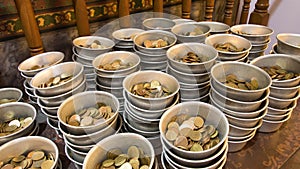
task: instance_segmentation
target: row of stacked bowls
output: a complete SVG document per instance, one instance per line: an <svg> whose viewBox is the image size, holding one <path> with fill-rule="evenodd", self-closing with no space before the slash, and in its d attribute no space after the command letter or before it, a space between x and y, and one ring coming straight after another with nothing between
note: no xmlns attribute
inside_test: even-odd
<svg viewBox="0 0 300 169"><path fill-rule="evenodd" d="M250 50L248 58L251 60L255 59L256 57L263 56L265 53L265 51L268 47L268 45L271 41L270 37L273 33L274 31L270 28L265 26L253 24L239 24L241 25L236 25L231 27L230 30L233 34L243 37L247 39L251 42L252 46L251 50Z"/></svg>
<svg viewBox="0 0 300 169"><path fill-rule="evenodd" d="M221 168L225 165L227 157L228 147L228 140L229 126L228 121L225 116L220 110L213 106L207 103L191 101L178 104L166 111L163 115L159 124L159 128L161 133L161 140L163 147L163 152L161 156L161 161L164 169L169 168L174 168L183 169L188 168L192 169L197 168L204 168L208 169ZM212 133L218 132L216 136L220 141L206 149L187 150L178 146L175 146L175 142L181 142L176 139L188 138L199 139L199 144L198 141L194 141L204 148L204 144L210 144L203 140L207 140L206 130L200 131L201 129L205 128L210 125L216 129ZM194 129L194 124L201 124L196 122L196 117L203 119L202 124L203 127ZM199 137L193 137L183 131L188 131L189 127L193 131L199 134ZM176 137L174 142L168 139L173 138L173 135L167 133L170 131L170 133L175 130L177 130L177 135L172 134ZM188 144L188 145L193 143L193 141L188 141L188 143L182 144L178 144L183 146ZM209 140L215 138L210 135L208 135ZM180 116L188 121L178 122L183 120ZM177 123L178 129L175 127L174 123ZM191 122L193 126L190 126ZM194 118L194 120L190 119Z"/></svg>
<svg viewBox="0 0 300 169"><path fill-rule="evenodd" d="M82 167L85 158L89 150L97 143L106 137L113 135L119 132L121 128L122 124L122 118L119 114L119 102L117 98L113 95L107 92L99 91L88 91L79 93L72 96L65 100L60 106L57 113L58 113L59 124L58 125L59 129L62 133L65 144L65 153L69 159L77 165L77 166ZM95 116L93 118L92 113L88 114L88 110L92 108L98 109L98 113L100 113L100 109L96 108L96 105L100 103L111 107L113 114L106 118L103 117L96 121ZM84 123L84 117L88 117L90 120L92 118L92 123ZM72 125L70 119L76 120L80 126ZM79 115L82 111L86 113L83 115Z"/></svg>
<svg viewBox="0 0 300 169"><path fill-rule="evenodd" d="M173 77L165 73L158 71L141 71L132 74L126 77L123 82L125 103L125 110L123 114L124 125L127 131L140 134L147 138L153 145L153 146L157 155L161 153L161 145L159 139L160 136L159 127L160 118L165 111L176 104L179 99L179 84L177 80ZM132 90L133 86L139 83L142 83L154 81L154 80L159 82L161 86L165 87L171 92L168 96L164 96L156 98L148 98L141 96L133 94L131 90Z"/></svg>
<svg viewBox="0 0 300 169"><path fill-rule="evenodd" d="M228 138L229 146L229 152L233 152L241 150L246 144L249 141L254 137L257 130L263 124L263 119L267 112L268 103L269 103L268 99L270 92L269 88L271 85L271 79L268 74L261 69L253 65L239 62L222 62L224 63L219 63L213 66L211 70L211 87L210 96L211 104L215 106L221 110L227 118L229 122L229 134ZM247 90L242 88L238 88L228 84L230 82L240 86L243 83L247 82L256 87L251 90Z"/></svg>
<svg viewBox="0 0 300 169"><path fill-rule="evenodd" d="M124 110L124 103L123 88L122 84L124 79L130 74L136 72L140 70L140 60L139 56L134 53L125 51L114 51L112 52L111 52L100 55L93 60L93 66L97 75L95 82L96 82L96 89L102 91L106 91L111 93L117 97L120 103L120 108L119 112L122 113ZM115 61L119 61L119 64L117 64L115 70L107 69L104 68L104 65L112 65ZM124 68L120 69L117 67L122 67L120 66L125 66Z"/></svg>
<svg viewBox="0 0 300 169"><path fill-rule="evenodd" d="M33 56L21 62L18 67L19 73L20 71L21 76L25 78L23 85L25 89L25 91L28 96L30 101L37 104L37 96L34 95L34 89L31 85L30 82L33 77L38 73L43 70L49 67L57 64L62 62L65 56L63 53L54 51L52 52L47 52Z"/></svg>
<svg viewBox="0 0 300 169"><path fill-rule="evenodd" d="M266 116L263 119L263 123L259 131L264 132L273 132L278 130L282 125L285 122L290 118L300 96L299 92L300 80L300 75L299 77L300 69L300 61L298 57L294 55L274 54L270 55L266 55L255 59L250 63L256 66L262 68L267 68L266 73L267 71L271 78L273 76L272 80L272 84L270 87L269 105L268 107ZM271 70L271 67L275 66L280 66L283 70L288 71L284 75L288 74L288 72L295 74L298 74L298 76L284 79L277 79L278 74L279 76L280 71L275 69Z"/></svg>
<svg viewBox="0 0 300 169"><path fill-rule="evenodd" d="M94 90L96 89L95 82L96 74L94 71L93 65L92 63L95 58L99 55L111 51L115 45L114 41L111 40L107 38L98 36L82 36L84 37L79 37L74 39L73 42L73 53L72 58L74 62L77 62L82 64L84 68L84 74L86 75L86 79L88 86L88 90Z"/></svg>
<svg viewBox="0 0 300 169"><path fill-rule="evenodd" d="M300 51L300 34L286 33L279 33L276 37L277 41L278 42L273 45L271 53L280 54L297 55L299 55Z"/></svg>
<svg viewBox="0 0 300 169"><path fill-rule="evenodd" d="M167 73L175 77L179 81L180 87L180 92L181 102L192 101L201 101L208 102L209 97L208 96L209 91L210 87L209 80L210 82L210 68L214 65L216 60L218 56L218 52L211 46L199 43L181 43L183 44L178 44L170 48L167 52L168 62ZM200 63L186 63L179 60L191 52L195 54L201 59Z"/></svg>
<svg viewBox="0 0 300 169"><path fill-rule="evenodd" d="M47 116L47 122L49 126L58 131L58 119L57 112L59 107L63 101L74 94L82 92L87 90L86 78L84 72L82 64L75 62L63 62L43 70L35 75L31 80L30 84L34 89L34 94L37 98L37 103L40 108L41 112ZM61 76L67 76L68 80L62 83L58 83L55 85L48 86L49 83L54 83L54 79L60 80L64 78ZM47 86L42 87L40 86L43 84L47 84Z"/></svg>

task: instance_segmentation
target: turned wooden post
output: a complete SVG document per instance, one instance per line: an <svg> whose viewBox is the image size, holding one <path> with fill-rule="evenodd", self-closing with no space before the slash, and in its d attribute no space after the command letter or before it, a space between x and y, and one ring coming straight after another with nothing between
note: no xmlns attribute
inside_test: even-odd
<svg viewBox="0 0 300 169"><path fill-rule="evenodd" d="M206 0L205 15L205 20L208 21L212 21L214 8L215 2L215 0Z"/></svg>
<svg viewBox="0 0 300 169"><path fill-rule="evenodd" d="M76 23L78 31L79 36L86 36L90 35L89 21L88 14L88 13L85 0L73 0L74 6L75 11L74 9L76 19Z"/></svg>
<svg viewBox="0 0 300 169"><path fill-rule="evenodd" d="M224 23L230 26L232 26L233 22L232 21L232 15L234 3L234 0L226 0L225 14L224 19Z"/></svg>
<svg viewBox="0 0 300 169"><path fill-rule="evenodd" d="M191 6L192 0L182 0L182 18L189 19L190 19L191 15Z"/></svg>
<svg viewBox="0 0 300 169"><path fill-rule="evenodd" d="M119 18L122 18L120 19L119 19L119 23L121 28L126 28L130 27L131 24L130 19L129 17L125 17L130 15L129 4L129 0L119 0L118 3Z"/></svg>
<svg viewBox="0 0 300 169"><path fill-rule="evenodd" d="M163 17L163 0L153 0L153 12L155 12L154 15L154 17Z"/></svg>
<svg viewBox="0 0 300 169"><path fill-rule="evenodd" d="M249 11L251 0L244 0L244 2L243 6L240 20L240 24L246 24L248 19Z"/></svg>
<svg viewBox="0 0 300 169"><path fill-rule="evenodd" d="M33 8L30 0L15 0L16 7L22 24L22 28L24 32L29 48L31 56L33 56L44 52L43 46L39 30L35 17Z"/></svg>
<svg viewBox="0 0 300 169"><path fill-rule="evenodd" d="M256 24L264 25L266 26L268 25L269 15L268 10L269 4L269 0L257 0L256 4L255 5L255 10L251 13L249 23Z"/></svg>

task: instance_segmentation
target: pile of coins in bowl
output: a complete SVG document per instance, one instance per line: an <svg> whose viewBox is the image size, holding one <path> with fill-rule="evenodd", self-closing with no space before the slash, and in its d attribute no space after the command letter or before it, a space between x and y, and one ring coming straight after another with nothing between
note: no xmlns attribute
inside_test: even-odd
<svg viewBox="0 0 300 169"><path fill-rule="evenodd" d="M241 150L245 146L247 142L253 138L258 128L261 127L264 118L267 112L268 103L269 103L268 99L270 92L271 79L268 74L258 67L249 64L238 62L222 62L224 63L219 63L213 66L211 70L211 89L210 94L211 104L215 106L221 110L229 121L229 126L230 128L228 138L229 148L229 152L233 152Z"/></svg>
<svg viewBox="0 0 300 169"><path fill-rule="evenodd" d="M299 74L300 70L300 61L295 56L280 54L270 54L255 59L250 63L257 66L266 72L272 79L272 84L270 87L270 94L268 98L269 103L266 116L263 119L263 123L259 130L261 132L272 132L277 131L281 127L283 123L290 119L292 113L297 104L297 100L298 100L300 96L299 91L299 86L300 78Z"/></svg>

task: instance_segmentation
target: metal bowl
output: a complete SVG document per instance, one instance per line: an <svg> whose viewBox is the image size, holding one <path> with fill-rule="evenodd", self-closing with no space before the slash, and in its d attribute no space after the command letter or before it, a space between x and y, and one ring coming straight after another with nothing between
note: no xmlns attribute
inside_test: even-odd
<svg viewBox="0 0 300 169"><path fill-rule="evenodd" d="M63 61L65 55L61 52L44 52L46 53L39 54L31 57L25 60L19 64L18 69L21 72L25 75L28 76L33 76L39 72L49 67L57 64ZM40 66L40 68L32 70L30 69L35 66Z"/></svg>
<svg viewBox="0 0 300 169"><path fill-rule="evenodd" d="M170 19L166 18L148 18L150 19L145 19L142 24L143 24L144 27L148 30L159 30L170 31L175 24L175 22Z"/></svg>
<svg viewBox="0 0 300 169"><path fill-rule="evenodd" d="M96 80L96 90L101 91L107 92L112 94L116 97L118 98L122 98L124 97L123 94L123 87L110 87L104 86L99 84L98 80Z"/></svg>
<svg viewBox="0 0 300 169"><path fill-rule="evenodd" d="M269 42L270 44L270 39L269 41L265 43L259 44L252 43L252 47L250 51L250 52L254 52L265 51L268 47Z"/></svg>
<svg viewBox="0 0 300 169"><path fill-rule="evenodd" d="M167 65L167 61L154 62L142 61L141 62L141 66L142 70L159 70L166 69Z"/></svg>
<svg viewBox="0 0 300 169"><path fill-rule="evenodd" d="M228 152L231 152L229 153L240 151L247 143L248 142L255 136L255 132L250 133L251 135L251 136L244 140L235 141L231 140L228 140Z"/></svg>
<svg viewBox="0 0 300 169"><path fill-rule="evenodd" d="M265 43L269 41L270 36L274 33L273 29L270 28L262 25L252 24L241 24L239 25L235 25L230 28L230 30L232 33L243 37L254 43Z"/></svg>
<svg viewBox="0 0 300 169"><path fill-rule="evenodd" d="M179 84L177 80L174 77L162 72L156 71L139 71L141 72L136 72L132 74L131 74L124 79L123 84L124 89L127 95L128 101L129 101L134 105L141 108L146 109L156 110L163 109L170 106L172 103L175 95L178 93L179 89ZM140 96L135 95L130 92L130 88L134 85L138 83L145 82L149 82L153 80L157 80L171 92L171 94L165 97L157 98L147 98Z"/></svg>
<svg viewBox="0 0 300 169"><path fill-rule="evenodd" d="M300 51L300 34L284 33L280 33L276 35L277 41L277 49L279 53L290 54L295 55L299 55Z"/></svg>
<svg viewBox="0 0 300 169"><path fill-rule="evenodd" d="M79 150L74 150L72 147L67 144L65 144L65 148L68 153L70 154L69 156L75 160L81 163L83 163L85 156L86 158L87 153L78 151Z"/></svg>
<svg viewBox="0 0 300 169"><path fill-rule="evenodd" d="M116 87L122 87L122 86L123 81L127 75L123 76L107 76L97 75L97 80L96 80L99 85L109 87L115 88Z"/></svg>
<svg viewBox="0 0 300 169"><path fill-rule="evenodd" d="M141 61L148 62L162 62L167 61L167 57L166 54L162 54L158 55L150 54L141 52L138 50L137 50L135 46L133 48L135 53L140 57Z"/></svg>
<svg viewBox="0 0 300 169"><path fill-rule="evenodd" d="M289 99L294 98L299 91L300 87L300 85L297 85L299 86L284 88L280 87L270 86L270 96L273 97L283 99Z"/></svg>
<svg viewBox="0 0 300 169"><path fill-rule="evenodd" d="M192 22L197 22L191 19L184 19L180 18L178 19L173 19L173 21L174 21L176 25L183 23Z"/></svg>
<svg viewBox="0 0 300 169"><path fill-rule="evenodd" d="M177 39L175 35L171 33L166 31L156 30L149 30L151 31L146 31L139 34L135 36L134 41L135 46L137 50L143 53L148 54L161 55L165 54L167 49L172 46L176 43ZM143 42L146 40L157 40L159 39L164 39L169 42L167 43L170 45L160 48L147 48L143 46Z"/></svg>
<svg viewBox="0 0 300 169"><path fill-rule="evenodd" d="M209 21L200 21L202 22L197 22L203 24L204 24L210 27L210 34L217 34L228 33L230 29L230 26L226 24L221 22Z"/></svg>
<svg viewBox="0 0 300 169"><path fill-rule="evenodd" d="M185 83L179 82L180 86L180 89L189 89L200 88L206 86L210 84L210 81L206 81L202 83L192 84Z"/></svg>
<svg viewBox="0 0 300 169"><path fill-rule="evenodd" d="M290 118L292 114L291 112L290 114L283 119L279 121L275 121L267 120L263 119L263 123L261 127L257 130L260 132L266 132L264 133L274 132L278 130L279 130L279 129L283 124L285 122L290 119Z"/></svg>
<svg viewBox="0 0 300 169"><path fill-rule="evenodd" d="M185 43L181 44L178 44L170 48L167 52L168 62L170 66L178 71L191 74L197 74L204 73L210 71L211 67L215 64L215 60L216 60L218 56L218 52L212 47L204 44L196 43ZM208 60L208 61L203 62L199 63L192 63L194 64L179 62L173 59L177 58L175 57L180 57L185 56L188 52L192 52L196 54L201 57L202 56Z"/></svg>
<svg viewBox="0 0 300 169"><path fill-rule="evenodd" d="M225 95L223 95L216 90L212 84L211 88L210 95L213 100L219 105L220 105L225 108L233 111L252 112L258 110L263 102L267 100L269 96L270 92L270 91L271 90L267 89L262 96L258 100L252 101L241 101L233 99L230 98Z"/></svg>
<svg viewBox="0 0 300 169"><path fill-rule="evenodd" d="M109 136L117 133L120 131L122 124L122 117L120 116L116 116L109 125L104 128L99 130L92 133L75 135L68 132L68 130L65 126L60 123L58 125L59 130L63 133L69 142L78 145L90 145L95 144L101 140Z"/></svg>
<svg viewBox="0 0 300 169"><path fill-rule="evenodd" d="M215 98L210 97L210 100L212 105L217 107L218 108L223 112L230 115L237 117L244 118L254 118L258 116L261 112L266 110L268 106L269 102L267 98L264 102L263 101L259 109L255 111L251 112L235 111L234 111L227 109L223 106L218 104L214 99Z"/></svg>
<svg viewBox="0 0 300 169"><path fill-rule="evenodd" d="M133 39L135 35L139 33L144 32L144 30L136 28L123 28L125 29L120 29L113 32L112 35L114 39L118 41L118 44L123 44L123 42L129 43L127 42L133 42Z"/></svg>
<svg viewBox="0 0 300 169"><path fill-rule="evenodd" d="M251 52L250 50L248 57L249 60L251 61L258 57L263 56L265 55L265 51L263 50L259 51Z"/></svg>
<svg viewBox="0 0 300 169"><path fill-rule="evenodd" d="M71 134L77 135L87 133L92 133L102 129L106 127L117 117L119 109L119 102L117 98L113 95L109 93L105 92L97 91L88 91L80 93L79 93L72 96L65 100L60 106L57 113L59 120L62 125L66 127L67 131ZM113 116L106 120L93 125L87 126L73 126L66 123L67 118L73 113L78 111L84 108L90 107L96 105L97 102L101 102L111 107L114 114Z"/></svg>
<svg viewBox="0 0 300 169"><path fill-rule="evenodd" d="M252 63L250 64L260 67L268 67L278 65L284 69L288 71L293 71L291 72L299 73L300 71L300 59L295 56L280 54L269 54L271 55L267 55L259 57L250 62ZM272 86L281 87L286 87L286 88L290 87L294 87L299 85L300 81L300 76L297 77L292 79L286 80L272 80Z"/></svg>
<svg viewBox="0 0 300 169"><path fill-rule="evenodd" d="M23 93L20 89L11 87L9 89L9 87L7 88L1 88L0 91L0 98L1 102L0 105L5 103L7 102L4 100L9 99L6 101L12 100L14 101L12 102L17 102L21 100L23 95Z"/></svg>
<svg viewBox="0 0 300 169"><path fill-rule="evenodd" d="M140 135L132 133L121 133L119 134L113 135L106 138L97 143L97 145L90 150L85 159L83 164L83 168L86 169L94 169L97 165L99 163L103 161L107 158L106 155L108 151L115 148L119 148L125 153L130 146L134 145L142 149L145 155L149 156L151 160L150 159L150 163L149 168L152 168L154 164L155 154L154 155L154 150L150 142L144 137Z"/></svg>
<svg viewBox="0 0 300 169"><path fill-rule="evenodd" d="M30 83L30 82L34 76L28 76L21 72L20 71L21 76L26 79L24 80L28 83Z"/></svg>
<svg viewBox="0 0 300 169"><path fill-rule="evenodd" d="M255 66L240 62L222 62L224 63L219 63L214 66L211 70L211 84L216 90L217 91L223 95L225 95L229 98L241 101L255 101L262 97L262 96L271 85L271 79L267 73L261 69ZM234 74L240 79L249 80L254 77L256 78L259 84L259 89L255 90L246 90L238 89L226 86L222 83L225 79L227 74Z"/></svg>
<svg viewBox="0 0 300 169"><path fill-rule="evenodd" d="M137 71L138 68L140 63L140 59L139 56L134 53L130 52L122 51L112 51L114 52L105 53L96 57L93 61L93 66L95 70L95 71L98 75L111 76L113 75L118 76L122 76L127 75L133 72ZM124 64L131 64L133 65L129 67L124 69L116 70L109 70L99 69L99 65L111 64L110 63L115 60L122 60L120 61Z"/></svg>
<svg viewBox="0 0 300 169"><path fill-rule="evenodd" d="M206 38L205 43L206 44L214 47L215 45L220 44L226 43L230 43L238 48L242 48L245 50L238 52L233 52L223 51L217 50L219 55L218 58L222 60L234 59L236 60L241 58L247 54L250 50L252 46L250 41L242 37L236 35L230 34L214 34L216 35L212 35Z"/></svg>
<svg viewBox="0 0 300 169"><path fill-rule="evenodd" d="M44 105L46 104L42 103L40 98L37 98L37 103L39 107L43 109L48 113L52 115L57 116L57 112L59 108L60 105L52 106Z"/></svg>
<svg viewBox="0 0 300 169"><path fill-rule="evenodd" d="M252 135L256 135L254 134L258 131L257 130L253 130L250 134L243 136L228 136L228 140L233 141L240 141L248 139L248 138L254 136Z"/></svg>
<svg viewBox="0 0 300 169"><path fill-rule="evenodd" d="M68 146L75 150L86 153L88 153L90 149L95 146L95 144L87 145L80 145L74 144L69 141L65 135L63 135L63 137L65 144L68 144Z"/></svg>
<svg viewBox="0 0 300 169"><path fill-rule="evenodd" d="M8 103L0 105L0 121L5 121L9 118L14 117L20 118L23 117L32 117L33 120L25 127L17 131L5 136L1 136L0 139L0 145L20 137L28 135L30 133L31 133L35 126L37 113L36 109L31 105L27 103L19 102L10 102L12 103Z"/></svg>
<svg viewBox="0 0 300 169"><path fill-rule="evenodd" d="M269 107L268 108L268 114L275 115L281 115L293 110L297 105L297 100L294 100L288 107L284 109L280 109Z"/></svg>
<svg viewBox="0 0 300 169"><path fill-rule="evenodd" d="M295 101L297 101L300 96L300 91L299 91L296 96L290 99L282 99L274 97L269 96L269 107L280 109L285 109Z"/></svg>
<svg viewBox="0 0 300 169"><path fill-rule="evenodd" d="M275 115L267 113L264 118L264 120L275 121L279 121L284 119L288 116L294 111L292 110L284 114L280 115Z"/></svg>
<svg viewBox="0 0 300 169"><path fill-rule="evenodd" d="M187 159L203 159L210 156L216 152L220 146L224 143L227 138L229 130L229 125L227 120L225 116L220 110L215 107L210 105L210 104L198 102L184 102L186 103L181 103L174 106L168 110L162 115L159 127L162 139L164 142L166 146L166 148L170 149L173 153L181 157L185 157ZM199 115L205 119L205 124L210 124L214 125L217 129L219 133L220 142L215 146L210 149L199 152L191 152L180 149L176 147L166 139L165 135L168 123L169 123L172 117L173 117L180 114L187 114L193 116Z"/></svg>
<svg viewBox="0 0 300 169"><path fill-rule="evenodd" d="M262 119L258 121L260 122L255 126L250 128L243 127L239 127L232 124L229 124L229 136L242 137L248 135L255 130L256 130L261 127L262 123L263 123L263 119Z"/></svg>
<svg viewBox="0 0 300 169"><path fill-rule="evenodd" d="M1 153L3 153L0 158L0 161L5 161L10 158L13 157L19 156L21 154L32 151L37 150L41 150L54 155L54 164L48 169L53 169L57 167L57 165L59 157L59 152L58 148L54 142L47 138L39 136L26 136L28 137L24 137L16 139L15 139L1 146L0 149Z"/></svg>
<svg viewBox="0 0 300 169"><path fill-rule="evenodd" d="M192 99L202 97L208 94L210 89L210 85L208 83L208 85L198 88L190 89L180 88L180 93L181 99Z"/></svg>
<svg viewBox="0 0 300 169"><path fill-rule="evenodd" d="M66 155L69 160L75 164L75 166L78 166L78 168L82 168L83 164L83 161L82 163L80 157L79 157L75 155L74 157L74 153L72 153L70 149L66 146L65 145L64 150Z"/></svg>
<svg viewBox="0 0 300 169"><path fill-rule="evenodd" d="M75 62L81 63L81 64L89 66L92 66L92 61L94 60L86 60L79 57L77 56L79 55L73 54L72 56L72 60Z"/></svg>
<svg viewBox="0 0 300 169"><path fill-rule="evenodd" d="M179 43L196 42L200 43L204 43L205 40L208 36L210 31L210 27L206 25L199 22L186 22L188 23L183 23L175 25L171 30L171 32L175 34ZM203 33L202 34L191 36L186 36L186 33L195 31L195 29L199 30Z"/></svg>
<svg viewBox="0 0 300 169"><path fill-rule="evenodd" d="M200 97L188 99L182 98L180 98L181 103L185 102L196 101L200 102L209 103L209 98L210 100L209 96L209 93L208 93L205 95Z"/></svg>
<svg viewBox="0 0 300 169"><path fill-rule="evenodd" d="M85 36L76 38L73 40L73 44L77 53L78 54L87 58L88 58L92 59L101 54L105 53L109 51L114 47L115 43L111 40L107 38L103 37L95 36ZM85 46L90 45L95 41L99 41L104 48L100 49L94 49L85 47Z"/></svg>
<svg viewBox="0 0 300 169"><path fill-rule="evenodd" d="M84 79L83 67L82 64L74 62L64 62L66 63L61 63L53 66L38 73L34 76L30 83L31 86L40 93L41 96L53 96L62 94L71 90L79 85ZM61 75L62 73L66 73L72 75L73 75L72 79L64 83L57 85L45 88L39 88L38 86L43 83L47 83L50 78L53 77Z"/></svg>

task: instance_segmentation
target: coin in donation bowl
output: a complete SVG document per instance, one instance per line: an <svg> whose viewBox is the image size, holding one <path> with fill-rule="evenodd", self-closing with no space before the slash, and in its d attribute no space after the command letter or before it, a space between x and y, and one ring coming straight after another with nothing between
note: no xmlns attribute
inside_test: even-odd
<svg viewBox="0 0 300 169"><path fill-rule="evenodd" d="M187 63L200 63L205 62L209 60L208 57L202 55L198 55L193 52L188 52L186 55L182 56L178 56L174 58L175 61Z"/></svg>
<svg viewBox="0 0 300 169"><path fill-rule="evenodd" d="M299 76L299 73L294 72L286 70L282 68L278 65L274 65L276 66L266 67L261 67L264 71L268 73L272 79L273 80L287 80L295 78Z"/></svg>
<svg viewBox="0 0 300 169"><path fill-rule="evenodd" d="M181 149L189 151L203 151L211 148L216 145L220 142L220 140L218 136L218 130L212 125L207 125L206 126L205 121L202 117L198 116L192 117L188 115L184 114L174 116L170 122L168 123L167 128L165 135L168 141L169 141L175 146Z"/></svg>
<svg viewBox="0 0 300 169"><path fill-rule="evenodd" d="M127 150L126 154L120 149L113 149L108 151L107 154L107 159L102 162L98 163L96 169L108 168L111 169L117 168L122 169L149 169L150 162L151 160L149 156L145 155L143 150L135 145L131 145Z"/></svg>
<svg viewBox="0 0 300 169"><path fill-rule="evenodd" d="M61 73L63 74L53 77L51 77L46 83L42 83L39 85L37 86L40 88L45 88L54 86L62 84L72 79L73 75L72 75L65 73Z"/></svg>
<svg viewBox="0 0 300 169"><path fill-rule="evenodd" d="M245 90L257 90L259 85L258 86L258 82L257 79L253 77L250 81L247 81L243 79L239 79L236 75L232 74L229 74L226 76L226 80L223 82L226 86L235 88Z"/></svg>
<svg viewBox="0 0 300 169"><path fill-rule="evenodd" d="M167 96L171 94L171 92L165 86L161 85L161 83L160 82L156 80L152 80L151 82L146 82L138 83L132 86L130 90L130 92L136 95L141 96L147 98L158 98Z"/></svg>
<svg viewBox="0 0 300 169"><path fill-rule="evenodd" d="M105 64L103 65L99 65L98 68L100 69L107 70L111 71L116 70L126 69L133 66L133 63L126 63L128 64L122 63L123 62L119 59L117 59L115 60L110 63Z"/></svg>
<svg viewBox="0 0 300 169"><path fill-rule="evenodd" d="M5 103L16 102L17 100L17 99L3 98L5 99L0 99L0 105Z"/></svg>
<svg viewBox="0 0 300 169"><path fill-rule="evenodd" d="M67 122L69 125L76 126L88 126L93 125L106 120L113 116L114 113L111 107L106 105L106 104L99 102L93 107L89 107L81 110L77 112L75 112L71 115L67 117Z"/></svg>
<svg viewBox="0 0 300 169"><path fill-rule="evenodd" d="M149 48L160 48L165 47L169 45L167 39L167 37L165 37L165 39L149 40L145 40L143 43L144 47Z"/></svg>
<svg viewBox="0 0 300 169"><path fill-rule="evenodd" d="M239 48L232 44L228 42L225 43L218 43L214 45L215 48L220 51L231 52L241 52L247 49L243 48Z"/></svg>
<svg viewBox="0 0 300 169"><path fill-rule="evenodd" d="M14 112L9 113L9 111L4 118L4 122L0 122L0 136L6 136L16 132L29 125L33 120L33 118L31 117L26 117L18 118L14 117L15 112L14 114Z"/></svg>
<svg viewBox="0 0 300 169"><path fill-rule="evenodd" d="M5 161L0 161L0 168L3 169L20 169L35 168L48 169L52 168L55 163L54 164L55 157L52 153L48 153L40 150L35 150L20 155L9 158Z"/></svg>

